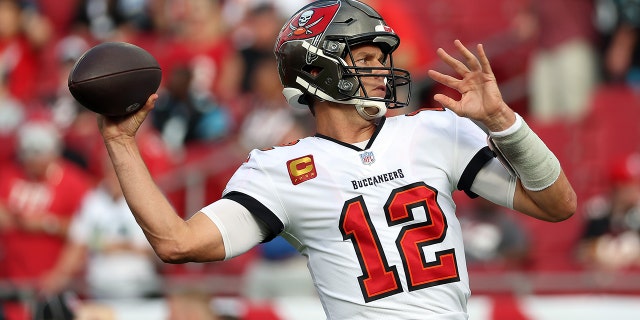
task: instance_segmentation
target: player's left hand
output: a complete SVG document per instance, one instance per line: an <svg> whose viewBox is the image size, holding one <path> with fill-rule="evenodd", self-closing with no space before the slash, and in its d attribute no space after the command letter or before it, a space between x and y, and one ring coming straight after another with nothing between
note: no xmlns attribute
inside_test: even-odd
<svg viewBox="0 0 640 320"><path fill-rule="evenodd" d="M434 99L442 105L460 116L481 122L492 131L500 131L509 127L516 120L513 112L505 103L499 90L496 79L492 71L489 61L481 44L477 45L478 56L475 55L458 40L453 43L466 61L466 64L454 58L441 48L437 50L437 55L459 75L461 79L432 70L428 70L428 75L434 80L455 90L461 94L460 101L443 94L435 94Z"/></svg>

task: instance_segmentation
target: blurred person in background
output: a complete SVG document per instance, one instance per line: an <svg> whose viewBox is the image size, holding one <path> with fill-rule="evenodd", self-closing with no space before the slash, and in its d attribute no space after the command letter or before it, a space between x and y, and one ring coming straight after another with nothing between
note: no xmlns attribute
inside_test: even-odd
<svg viewBox="0 0 640 320"><path fill-rule="evenodd" d="M102 178L99 184L86 195L77 214L73 217L69 229L67 244L55 267L50 270L43 285L43 291L50 295L57 294L67 289L74 289L83 293L78 281L83 275L89 299L140 299L161 295L162 282L158 270L159 265L152 249L134 218L124 198L114 170L104 149L99 160L102 168Z"/></svg>
<svg viewBox="0 0 640 320"><path fill-rule="evenodd" d="M42 121L30 121L20 127L17 137L17 163L0 167L0 277L15 287L17 292L23 292L35 294L40 291L43 278L57 263L64 246L70 219L80 207L83 196L90 188L88 177L82 170L61 157L62 143L58 130L50 123ZM15 312L25 312L20 305L13 305Z"/></svg>
<svg viewBox="0 0 640 320"><path fill-rule="evenodd" d="M280 17L285 20L297 11L299 6L314 1L312 0L300 0L296 1L284 0L225 0L223 3L223 14L227 22L232 26L242 25L242 21L246 19L249 12L259 7L272 7L278 12Z"/></svg>
<svg viewBox="0 0 640 320"><path fill-rule="evenodd" d="M525 0L522 11L514 18L514 29L517 36L524 42L532 41L533 49L528 74L529 99L528 112L537 121L544 123L559 121L578 121L588 112L591 93L598 81L596 48L595 47L595 32L593 21L595 13L592 0Z"/></svg>
<svg viewBox="0 0 640 320"><path fill-rule="evenodd" d="M633 153L620 159L615 160L611 166L609 175L610 179L610 186L608 192L594 197L585 202L584 216L586 220L581 240L578 249L578 257L585 267L600 270L627 270L640 268L640 153Z"/></svg>
<svg viewBox="0 0 640 320"><path fill-rule="evenodd" d="M241 56L243 65L243 71L241 83L241 89L243 93L250 94L254 90L260 90L251 83L256 66L261 63L264 59L273 59L273 40L279 32L285 19L277 9L273 3L268 1L259 1L255 4L249 4L243 19L237 25L233 30L232 34L235 45Z"/></svg>
<svg viewBox="0 0 640 320"><path fill-rule="evenodd" d="M102 303L96 302L84 302L75 307L73 317L74 320L118 320L115 310L110 306Z"/></svg>
<svg viewBox="0 0 640 320"><path fill-rule="evenodd" d="M33 10L28 10L23 2L16 0L0 0L0 82L4 82L9 94L25 104L31 103L36 96L40 68L39 51L49 41L51 31L46 19Z"/></svg>
<svg viewBox="0 0 640 320"><path fill-rule="evenodd" d="M99 134L92 124L95 120L95 115L76 101L71 94L68 87L68 78L71 70L79 57L90 48L89 42L81 36L76 34L71 34L57 41L55 48L55 89L46 94L43 99L53 123L60 129L64 143L63 156L89 172L93 164L96 153L93 146L100 141Z"/></svg>
<svg viewBox="0 0 640 320"><path fill-rule="evenodd" d="M15 156L16 133L19 126L24 120L26 116L26 111L24 105L10 94L5 82L0 77L0 167L13 161Z"/></svg>
<svg viewBox="0 0 640 320"><path fill-rule="evenodd" d="M27 112L25 101L28 96L34 93L36 78L37 61L35 52L31 47L27 38L22 31L22 11L19 1L9 0L0 0L0 165L14 160L15 152L15 136L18 125L24 120Z"/></svg>
<svg viewBox="0 0 640 320"><path fill-rule="evenodd" d="M187 66L191 73L190 90L198 96L209 96L221 106L227 107L232 120L237 124L242 117L244 111L240 109L237 97L240 90L241 72L241 61L233 43L229 26L222 17L221 0L181 0L167 2L166 12L170 15L171 27L169 37L163 44L164 48L157 56L164 74L168 76Z"/></svg>
<svg viewBox="0 0 640 320"><path fill-rule="evenodd" d="M212 302L212 297L206 293L195 290L184 289L176 292L170 293L167 298L168 309L169 313L167 320L223 320L223 318L218 316ZM224 320L230 320L230 318L225 317Z"/></svg>
<svg viewBox="0 0 640 320"><path fill-rule="evenodd" d="M75 33L81 34L87 38L100 42L118 40L132 42L139 40L139 36L147 36L151 34L155 31L157 14L159 10L156 6L156 3L162 3L165 1L143 0L78 0L75 6L76 10L72 24Z"/></svg>
<svg viewBox="0 0 640 320"><path fill-rule="evenodd" d="M602 66L604 74L604 80L610 83L618 83L629 84L637 88L640 87L640 0L598 0L598 21L597 25L602 37Z"/></svg>
<svg viewBox="0 0 640 320"><path fill-rule="evenodd" d="M288 106L282 94L277 71L277 65L273 59L273 40L278 34L284 22L283 14L273 1L255 1L248 9L244 19L234 31L234 41L243 59L242 96L245 103L246 114L239 130L240 142L244 148L243 152L255 148L265 148L292 141L313 132L313 121L307 111L294 110Z"/></svg>
<svg viewBox="0 0 640 320"><path fill-rule="evenodd" d="M191 144L212 142L223 138L229 135L234 126L232 118L228 110L217 102L211 93L195 90L193 84L194 70L190 65L174 66L167 76L165 87L160 92L157 108L152 115L153 127L160 133L163 140L174 154L180 155Z"/></svg>
<svg viewBox="0 0 640 320"><path fill-rule="evenodd" d="M467 261L470 269L488 269L492 270L513 269L520 269L526 266L529 257L530 247L530 237L527 231L520 222L513 217L513 213L506 209L482 198L473 199L468 209L460 213L460 220Z"/></svg>
<svg viewBox="0 0 640 320"><path fill-rule="evenodd" d="M89 42L79 35L74 34L70 34L58 40L55 46L55 59L57 66L55 75L57 78L55 89L44 97L51 111L52 120L61 130L65 130L70 127L79 114L84 108L74 99L69 90L68 85L69 74L77 60L83 54L90 48Z"/></svg>
<svg viewBox="0 0 640 320"><path fill-rule="evenodd" d="M257 148L268 148L290 142L308 135L313 132L314 127L312 118L307 112L301 113L291 109L282 94L282 87L279 82L277 65L274 59L263 58L256 62L250 81L252 89L248 95L250 100L249 110L242 124L238 134L240 144L244 152Z"/></svg>

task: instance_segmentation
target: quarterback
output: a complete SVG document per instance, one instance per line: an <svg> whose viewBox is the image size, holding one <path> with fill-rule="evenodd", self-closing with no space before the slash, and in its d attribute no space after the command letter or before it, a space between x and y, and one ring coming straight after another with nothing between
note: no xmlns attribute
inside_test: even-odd
<svg viewBox="0 0 640 320"><path fill-rule="evenodd" d="M556 157L522 119L503 101L488 60L480 44L474 53L457 40L455 46L464 59L458 60L439 48L439 57L456 72L453 76L430 70L429 77L461 93L459 100L439 93L433 97L443 108L422 109L405 115L386 117L387 109L408 106L411 81L409 72L394 67L393 54L401 40L373 8L354 0L316 1L300 9L283 27L274 46L284 95L291 106L310 110L316 121L317 134L282 146L253 151L229 181L220 200L206 206L186 221L180 218L156 186L145 167L134 139L137 129L153 107L158 95L152 95L142 110L126 118L99 117L100 129L129 205L157 255L166 263L199 262L229 259L280 234L304 255L328 319L468 319L466 305L470 292L461 232L452 195L457 189L545 221L556 222L569 218L576 209L576 196Z"/></svg>

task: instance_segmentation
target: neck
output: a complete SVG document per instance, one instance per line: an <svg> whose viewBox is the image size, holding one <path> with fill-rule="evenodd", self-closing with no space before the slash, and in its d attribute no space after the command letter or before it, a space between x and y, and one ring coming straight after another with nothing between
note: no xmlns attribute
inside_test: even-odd
<svg viewBox="0 0 640 320"><path fill-rule="evenodd" d="M376 129L375 120L365 120L358 114L354 107L328 102L322 102L315 105L317 134L321 134L346 143L355 143L367 140L371 138Z"/></svg>

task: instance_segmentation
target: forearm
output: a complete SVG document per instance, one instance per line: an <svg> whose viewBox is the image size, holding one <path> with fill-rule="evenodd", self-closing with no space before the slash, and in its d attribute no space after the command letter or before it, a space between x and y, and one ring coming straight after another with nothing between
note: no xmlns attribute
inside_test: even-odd
<svg viewBox="0 0 640 320"><path fill-rule="evenodd" d="M167 199L154 182L141 156L134 139L119 139L121 140L108 141L106 145L127 202L136 220L156 253L163 261L178 251L184 250L179 240L182 234L188 233L187 225L183 219L179 217Z"/></svg>
<svg viewBox="0 0 640 320"><path fill-rule="evenodd" d="M565 174L561 171L559 177L552 185L545 189L540 191L532 191L525 188L519 182L514 197L514 209L521 212L538 219L546 221L555 222L566 220L575 212L576 196Z"/></svg>

